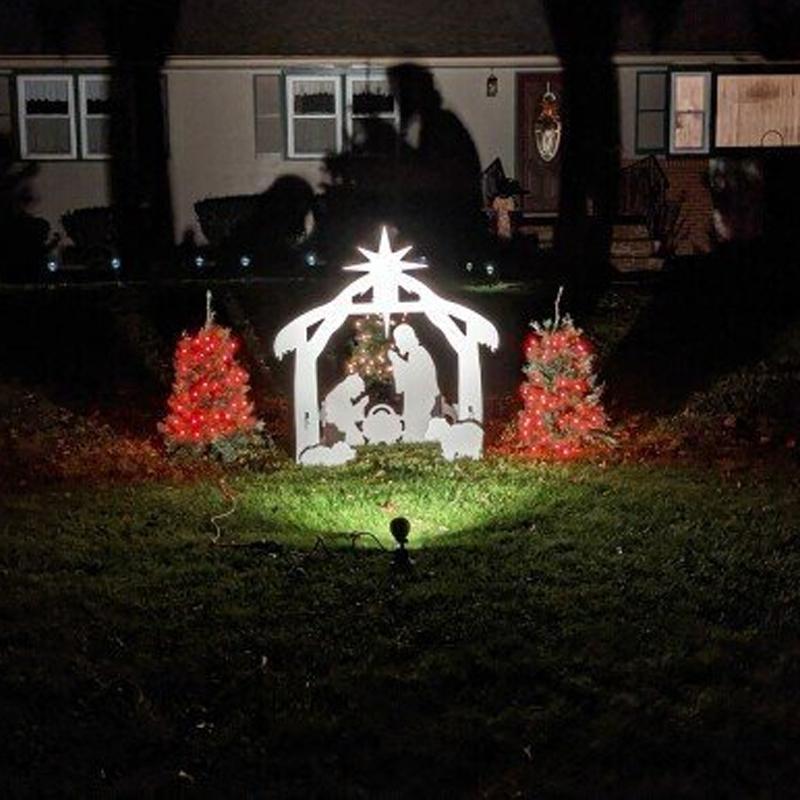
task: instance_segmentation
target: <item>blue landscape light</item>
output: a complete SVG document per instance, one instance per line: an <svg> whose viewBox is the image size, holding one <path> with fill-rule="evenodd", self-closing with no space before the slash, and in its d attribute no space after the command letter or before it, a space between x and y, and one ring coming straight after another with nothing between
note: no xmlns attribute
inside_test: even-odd
<svg viewBox="0 0 800 800"><path fill-rule="evenodd" d="M240 257L239 261L241 268L247 268L251 266L252 261L249 255L244 254Z"/></svg>
<svg viewBox="0 0 800 800"><path fill-rule="evenodd" d="M115 256L110 259L110 265L112 270L116 271L120 270L122 263L120 257Z"/></svg>
<svg viewBox="0 0 800 800"><path fill-rule="evenodd" d="M308 251L305 255L304 260L307 266L311 267L315 267L317 264L317 257L314 251Z"/></svg>
<svg viewBox="0 0 800 800"><path fill-rule="evenodd" d="M50 258L46 263L46 267L49 272L53 273L58 270L58 263L56 259Z"/></svg>
<svg viewBox="0 0 800 800"><path fill-rule="evenodd" d="M202 268L205 264L205 260L203 256L201 255L197 255L194 259L194 263L197 268Z"/></svg>

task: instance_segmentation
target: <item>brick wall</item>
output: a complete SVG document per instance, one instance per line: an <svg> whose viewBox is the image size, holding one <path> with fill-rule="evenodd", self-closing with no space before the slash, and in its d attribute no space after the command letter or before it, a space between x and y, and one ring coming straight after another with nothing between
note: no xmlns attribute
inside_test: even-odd
<svg viewBox="0 0 800 800"><path fill-rule="evenodd" d="M676 251L679 256L700 252L708 252L711 248L711 233L713 222L713 207L711 195L708 185L708 159L699 157L685 158L675 158L669 157L660 162L669 181L668 200L680 203L679 232Z"/></svg>
<svg viewBox="0 0 800 800"><path fill-rule="evenodd" d="M708 252L712 245L710 236L713 223L713 206L708 184L709 163L707 158L698 157L686 158L665 157L658 160L669 182L667 197L669 201L680 204L679 230L676 251L678 255L687 255L699 252ZM623 159L621 166L626 166L640 159Z"/></svg>

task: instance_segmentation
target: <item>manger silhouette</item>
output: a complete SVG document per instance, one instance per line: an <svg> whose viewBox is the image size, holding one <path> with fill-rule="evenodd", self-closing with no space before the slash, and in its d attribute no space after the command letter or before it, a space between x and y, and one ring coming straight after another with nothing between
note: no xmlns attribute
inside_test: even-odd
<svg viewBox="0 0 800 800"><path fill-rule="evenodd" d="M427 264L403 260L412 247L392 251L387 228L382 228L378 251L358 248L367 261L342 268L346 271L363 273L328 302L302 314L278 332L273 350L279 359L294 351L294 417L296 461L303 464L331 465L344 463L354 457L358 444L425 441L440 441L445 458L480 457L483 441L483 399L480 354L482 344L494 352L498 345L498 331L488 320L472 310L440 296L408 272L427 268ZM345 377L327 396L320 406L317 362L332 337L350 316L380 315L388 338L393 314L408 319L408 315L423 314L443 335L457 357L457 397L448 420L443 413L435 414L436 406L442 407L435 364L410 323L404 321L392 331L393 348L389 351L396 392L404 397L402 414L386 404L370 405L363 382L352 375ZM330 444L322 441L322 423L333 425L341 434L341 440Z"/></svg>

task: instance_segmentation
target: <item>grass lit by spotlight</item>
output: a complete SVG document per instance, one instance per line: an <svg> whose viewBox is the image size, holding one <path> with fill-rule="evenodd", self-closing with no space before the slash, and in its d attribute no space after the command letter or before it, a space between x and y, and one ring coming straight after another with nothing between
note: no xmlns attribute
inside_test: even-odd
<svg viewBox="0 0 800 800"><path fill-rule="evenodd" d="M243 482L243 508L252 521L260 520L261 531L283 537L290 536L299 543L321 534L326 536L351 532L370 532L385 544L391 543L387 523L395 516L405 516L412 523L411 547L417 547L458 542L465 533L527 524L540 501L547 503L541 472L498 461L492 463L461 461L450 464L442 460L435 445L387 449L378 447L363 449L357 462L337 469L290 468L268 476L261 483ZM559 471L550 469L551 476Z"/></svg>
<svg viewBox="0 0 800 800"><path fill-rule="evenodd" d="M800 776L800 518L799 476L794 470L721 472L694 465L534 465L488 459L479 463L444 464L429 447L367 451L353 464L330 470L283 466L270 473L242 475L226 481L233 507L217 483L58 486L0 497L0 796L183 796L184 791L210 797L790 797ZM388 523L395 515L412 520L413 574L401 575L369 536L389 546ZM238 546L268 541L278 549Z"/></svg>

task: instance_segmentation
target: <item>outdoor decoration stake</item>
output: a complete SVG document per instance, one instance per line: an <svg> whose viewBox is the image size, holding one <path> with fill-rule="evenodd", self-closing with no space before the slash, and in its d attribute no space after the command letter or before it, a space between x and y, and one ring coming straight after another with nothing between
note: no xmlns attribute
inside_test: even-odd
<svg viewBox="0 0 800 800"><path fill-rule="evenodd" d="M377 252L358 247L366 262L344 267L344 271L364 273L328 302L297 317L278 333L273 346L277 358L294 351L294 414L297 461L302 464L339 465L355 457L354 446L365 443L438 441L446 458L481 456L483 440L483 395L481 378L480 345L496 350L500 338L495 327L481 315L457 303L442 298L409 272L428 268L425 263L404 260L411 246L393 252L386 227L382 229ZM350 316L365 317L371 315L380 317L391 346L387 354L392 370L395 393L402 397L402 408L396 409L368 396L364 382L356 375L348 375L328 393L320 404L317 362L331 338ZM441 332L457 358L457 399L450 407L440 391L437 366L407 317L421 313ZM452 422L436 409L451 408L456 412ZM392 317L408 316L392 330Z"/></svg>
<svg viewBox="0 0 800 800"><path fill-rule="evenodd" d="M206 314L205 327L208 328L212 325L215 315L212 309L212 294L210 290L206 290Z"/></svg>

